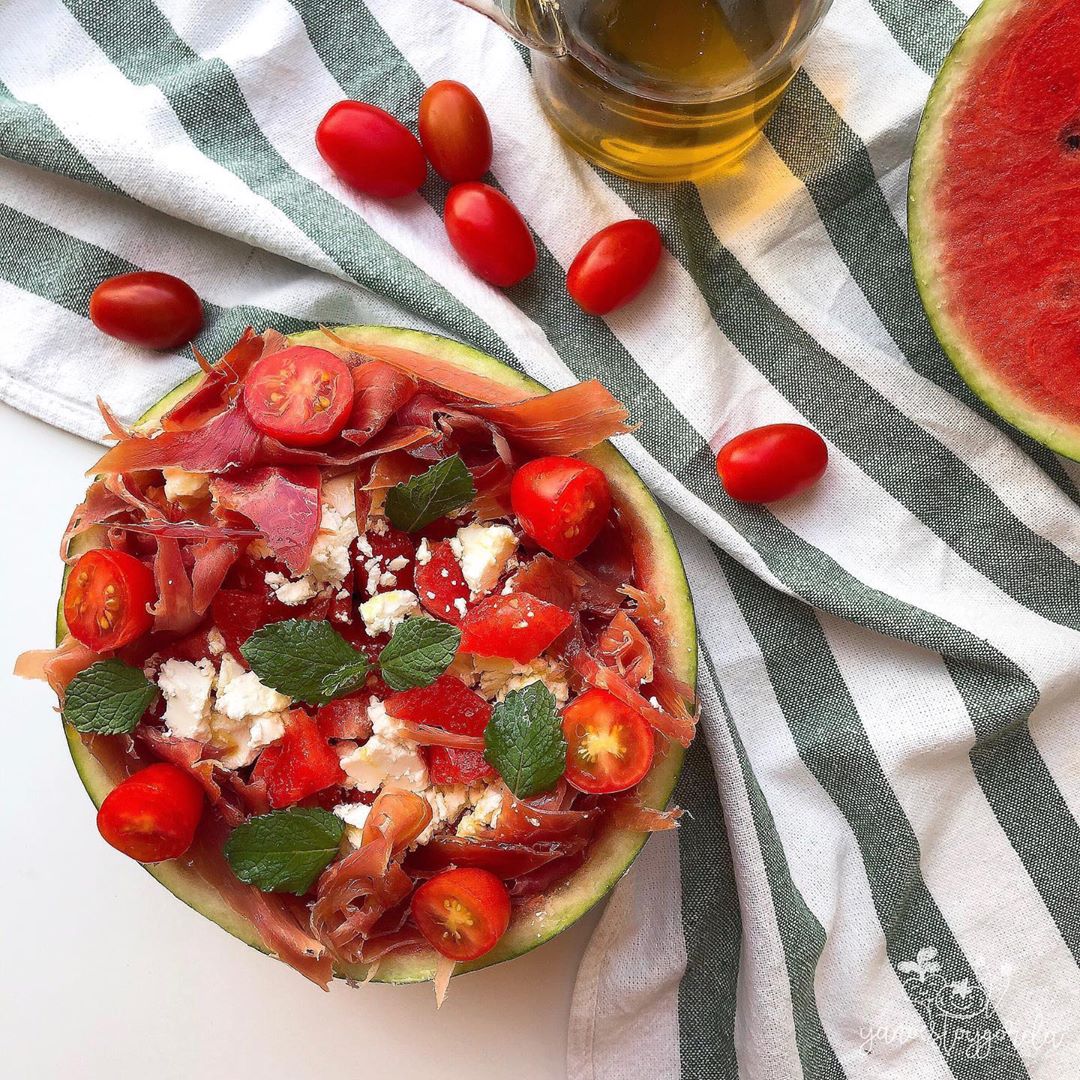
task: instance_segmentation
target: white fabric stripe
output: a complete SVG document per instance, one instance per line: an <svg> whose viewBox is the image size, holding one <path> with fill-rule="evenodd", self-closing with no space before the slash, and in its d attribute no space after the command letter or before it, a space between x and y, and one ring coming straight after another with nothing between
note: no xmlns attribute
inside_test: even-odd
<svg viewBox="0 0 1080 1080"><path fill-rule="evenodd" d="M797 889L827 935L815 977L815 993L823 1027L849 1079L894 1080L898 1069L921 1080L945 1080L952 1075L935 1047L924 1040L902 1045L900 1040L872 1039L871 1032L923 1030L923 1023L888 963L884 936L873 903L858 847L847 821L802 762L774 692L759 649L712 554L699 536L680 525L676 532L693 590L703 648L710 654L752 771L768 804ZM741 875L740 858L746 847L733 843L733 856ZM873 1053L866 1052L866 1040L872 1040ZM788 1075L764 1071L763 1077ZM716 727L724 724L716 711Z"/></svg>
<svg viewBox="0 0 1080 1080"><path fill-rule="evenodd" d="M918 839L925 881L960 946L980 975L983 967L991 974L982 985L1034 1080L1058 1080L1075 1064L1076 1048L1066 1043L1036 1045L1041 1033L1065 1035L1071 1030L1080 996L1080 973L1015 850L1003 832L973 772L968 753L976 737L964 705L939 657L916 648L895 643L885 655L878 634L823 614L819 618L877 757ZM916 701L909 690L914 684L921 690Z"/></svg>
<svg viewBox="0 0 1080 1080"><path fill-rule="evenodd" d="M682 920L678 840L675 832L652 836L630 874L616 889L582 959L575 987L568 1036L568 1080L624 1080L627 1048L632 1045L635 1070L641 1075L664 1078L680 1076L679 985L687 965ZM640 977L641 970L649 973L645 980Z"/></svg>

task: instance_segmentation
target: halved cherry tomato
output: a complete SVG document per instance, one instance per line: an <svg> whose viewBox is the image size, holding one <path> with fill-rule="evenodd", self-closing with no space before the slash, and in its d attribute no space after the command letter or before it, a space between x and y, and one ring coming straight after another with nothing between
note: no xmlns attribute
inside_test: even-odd
<svg viewBox="0 0 1080 1080"><path fill-rule="evenodd" d="M585 243L573 261L567 273L567 288L571 296L584 311L595 315L604 315L628 303L642 291L652 277L658 265L662 248L660 234L652 223L637 218L616 223L600 231Z"/></svg>
<svg viewBox="0 0 1080 1080"><path fill-rule="evenodd" d="M511 486L511 505L523 530L538 543L559 558L569 560L577 557L596 539L609 515L612 503L609 485L603 471L575 458L553 456L535 459L522 466L514 476Z"/></svg>
<svg viewBox="0 0 1080 1080"><path fill-rule="evenodd" d="M153 618L148 609L156 600L156 589L152 570L132 555L111 549L96 549L81 555L70 571L64 593L63 610L68 629L79 642L96 652L114 650L137 639L151 628Z"/></svg>
<svg viewBox="0 0 1080 1080"><path fill-rule="evenodd" d="M563 710L563 733L567 743L566 779L575 788L588 794L607 794L625 790L639 783L648 773L654 757L654 737L648 724L638 713L604 690L591 689L579 696Z"/></svg>
<svg viewBox="0 0 1080 1080"><path fill-rule="evenodd" d="M286 807L340 782L344 779L338 756L321 733L315 721L302 710L295 709L285 717L285 736L262 751L253 769L252 778L265 780L270 804L275 809Z"/></svg>
<svg viewBox="0 0 1080 1080"><path fill-rule="evenodd" d="M384 836L391 841L392 855L401 852L421 834L432 821L432 806L421 796L411 791L391 789L381 792L373 803L362 833L362 843L366 844L380 836Z"/></svg>
<svg viewBox="0 0 1080 1080"><path fill-rule="evenodd" d="M523 664L536 659L573 623L573 617L569 612L526 593L516 593L511 595L497 595L483 599L470 610L461 624L462 637L459 650L477 655L508 658Z"/></svg>
<svg viewBox="0 0 1080 1080"><path fill-rule="evenodd" d="M294 346L264 357L253 366L245 380L243 400L252 421L259 430L290 446L312 446L328 442L340 434L350 414L354 393L354 385L350 370L340 358L326 350L305 346Z"/></svg>
<svg viewBox="0 0 1080 1080"><path fill-rule="evenodd" d="M420 100L418 124L421 142L433 167L449 183L478 180L490 169L492 158L492 141L490 125L484 108L472 91L458 81L445 80L434 83Z"/></svg>
<svg viewBox="0 0 1080 1080"><path fill-rule="evenodd" d="M378 107L362 102L346 100L331 107L318 126L315 138L318 151L336 175L348 185L369 195L385 198L395 198L414 193L426 179L427 166L423 150L415 136L394 117Z"/></svg>
<svg viewBox="0 0 1080 1080"><path fill-rule="evenodd" d="M472 961L490 951L504 934L509 924L511 913L510 897L503 883L494 875L483 869L461 868L443 872L417 888L411 902L411 911L414 920L428 943L444 956L459 962Z"/></svg>
<svg viewBox="0 0 1080 1080"><path fill-rule="evenodd" d="M162 350L178 348L195 338L203 326L203 309L198 296L184 281L172 275L150 271L140 271L107 279L96 287L90 298L89 317L97 328L110 336L147 349Z"/></svg>
<svg viewBox="0 0 1080 1080"><path fill-rule="evenodd" d="M170 764L158 763L138 771L118 785L104 800L97 814L97 826L101 835L111 846L132 858L145 863L163 861L180 857L191 845L204 808L203 790L198 781L181 768Z"/></svg>
<svg viewBox="0 0 1080 1080"><path fill-rule="evenodd" d="M463 609L472 594L469 586L465 583L461 567L448 541L442 541L431 548L429 562L416 567L414 578L417 595L422 606L438 619L458 625L464 617Z"/></svg>
<svg viewBox="0 0 1080 1080"><path fill-rule="evenodd" d="M827 444L814 430L801 424L782 423L755 428L738 435L723 446L717 457L717 469L724 489L733 499L753 503L768 503L791 496L812 486L825 472L828 459Z"/></svg>
<svg viewBox="0 0 1080 1080"><path fill-rule="evenodd" d="M491 705L454 676L444 674L429 686L393 694L385 700L385 707L390 715L409 722L425 724L458 734L482 736L493 711ZM431 781L438 784L473 783L494 777L495 773L480 751L433 746L425 749Z"/></svg>
<svg viewBox="0 0 1080 1080"><path fill-rule="evenodd" d="M454 186L447 196L444 212L444 224L452 246L472 272L492 285L505 288L517 284L534 271L537 264L537 254L532 235L523 217L506 196L494 188L481 183L467 182Z"/></svg>

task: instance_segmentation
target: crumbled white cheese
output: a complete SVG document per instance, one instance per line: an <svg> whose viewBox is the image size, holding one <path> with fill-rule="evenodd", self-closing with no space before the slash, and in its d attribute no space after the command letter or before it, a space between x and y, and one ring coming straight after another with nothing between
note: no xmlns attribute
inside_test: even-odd
<svg viewBox="0 0 1080 1080"><path fill-rule="evenodd" d="M362 803L344 803L334 806L333 813L345 822L346 827L345 832L346 837L351 846L359 848L362 844L362 837L364 825L370 813L370 807Z"/></svg>
<svg viewBox="0 0 1080 1080"><path fill-rule="evenodd" d="M399 555L392 559L387 566L388 571L395 573L399 572L407 567L409 560L406 556Z"/></svg>
<svg viewBox="0 0 1080 1080"><path fill-rule="evenodd" d="M421 539L415 554L415 559L418 565L425 565L431 560L431 551L428 540L426 537Z"/></svg>
<svg viewBox="0 0 1080 1080"><path fill-rule="evenodd" d="M386 518L378 515L374 515L369 518L367 527L367 531L375 535L383 536L387 534L389 530L389 524Z"/></svg>
<svg viewBox="0 0 1080 1080"><path fill-rule="evenodd" d="M374 700L369 707L367 715L372 725L372 736L360 747L349 750L339 749L340 763L348 778L349 785L364 791L375 792L385 784L418 792L429 786L427 766L416 744L398 737L399 722L387 713L383 702Z"/></svg>
<svg viewBox="0 0 1080 1080"><path fill-rule="evenodd" d="M416 839L413 846L420 846L427 843L435 834L446 827L455 825L465 810L470 805L469 788L462 784L434 785L421 793L432 809L432 819Z"/></svg>
<svg viewBox="0 0 1080 1080"><path fill-rule="evenodd" d="M489 786L477 798L471 811L464 816L458 824L456 832L459 837L469 838L481 834L484 829L496 827L503 807L503 795L501 789L495 786Z"/></svg>
<svg viewBox="0 0 1080 1080"><path fill-rule="evenodd" d="M285 712L271 712L252 717L234 718L216 710L211 715L210 723L211 727L210 745L224 752L219 760L225 768L234 769L249 765L255 758L259 750L283 737L285 732L284 721Z"/></svg>
<svg viewBox="0 0 1080 1080"><path fill-rule="evenodd" d="M397 576L390 572L385 572L380 575L378 582L379 586L386 589L392 589L397 585L398 581Z"/></svg>
<svg viewBox="0 0 1080 1080"><path fill-rule="evenodd" d="M458 597L453 600L453 604L459 615L464 618L467 612L467 603L464 598Z"/></svg>
<svg viewBox="0 0 1080 1080"><path fill-rule="evenodd" d="M189 472L180 468L166 467L161 470L164 478L164 492L166 499L170 502L175 502L181 499L194 499L203 497L209 494L209 474L198 472Z"/></svg>
<svg viewBox="0 0 1080 1080"><path fill-rule="evenodd" d="M392 590L373 596L361 605L360 612L369 636L374 637L384 633L390 633L407 617L421 614L416 594L406 590Z"/></svg>
<svg viewBox="0 0 1080 1080"><path fill-rule="evenodd" d="M319 532L314 543L306 574L320 584L330 584L339 589L350 568L349 548L358 537L355 509L354 479L352 475L344 475L325 482L322 487L322 512Z"/></svg>
<svg viewBox="0 0 1080 1080"><path fill-rule="evenodd" d="M474 659L477 670L479 692L488 699L501 702L512 690L519 690L533 682L542 681L552 693L560 707L568 701L570 692L565 665L539 658L523 665L510 660L492 657Z"/></svg>
<svg viewBox="0 0 1080 1080"><path fill-rule="evenodd" d="M313 598L318 593L318 587L312 578L306 575L296 580L290 579L279 572L267 572L264 576L265 583L270 587L279 602L289 606L298 606Z"/></svg>
<svg viewBox="0 0 1080 1080"><path fill-rule="evenodd" d="M458 529L456 536L451 540L451 547L461 565L463 578L471 591L474 599L490 591L495 585L517 547L517 538L508 526L474 523Z"/></svg>
<svg viewBox="0 0 1080 1080"><path fill-rule="evenodd" d="M287 710L292 703L292 699L263 684L254 672L244 671L240 664L228 653L222 657L220 670L218 674L215 710L234 720L239 720Z"/></svg>
<svg viewBox="0 0 1080 1080"><path fill-rule="evenodd" d="M165 710L164 717L168 734L178 738L186 738L206 742L210 736L211 693L215 675L213 665L206 658L193 663L176 659L168 659L162 664L157 681L165 700Z"/></svg>
<svg viewBox="0 0 1080 1080"><path fill-rule="evenodd" d="M207 642L210 653L214 656L221 656L224 652L226 648L226 642L224 637L217 627L212 627L207 635Z"/></svg>

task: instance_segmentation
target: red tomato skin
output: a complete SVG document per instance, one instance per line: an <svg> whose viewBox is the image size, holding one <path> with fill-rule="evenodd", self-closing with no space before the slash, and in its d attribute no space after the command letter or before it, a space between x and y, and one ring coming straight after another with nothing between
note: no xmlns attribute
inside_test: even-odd
<svg viewBox="0 0 1080 1080"><path fill-rule="evenodd" d="M648 774L654 757L655 741L651 728L639 714L606 691L594 688L586 691L564 708L562 715L563 734L568 744L566 781L578 790L590 794L611 794L632 788ZM623 754L618 762L603 771L596 767L590 772L587 762L578 757L578 749L583 742L583 731L609 732L614 728L621 729Z"/></svg>
<svg viewBox="0 0 1080 1080"><path fill-rule="evenodd" d="M203 789L195 779L178 767L163 762L144 768L119 784L104 800L97 814L97 826L100 834L112 847L141 862L158 862L180 857L190 847L204 809Z"/></svg>
<svg viewBox="0 0 1080 1080"><path fill-rule="evenodd" d="M137 639L150 630L154 619L147 608L155 601L157 593L152 571L131 554L104 548L85 552L73 565L66 584L63 605L65 621L71 634L84 645L98 652L115 650ZM113 586L118 590L120 606L115 612L102 611L93 603L84 611L79 602L85 595L84 574L89 578L88 585ZM102 615L117 619L112 629L102 629L95 621Z"/></svg>
<svg viewBox="0 0 1080 1080"><path fill-rule="evenodd" d="M490 124L483 106L470 89L456 81L444 80L435 83L426 91L420 102L418 124L421 142L431 164L439 175L452 184L478 180L490 169L493 153Z"/></svg>
<svg viewBox="0 0 1080 1080"><path fill-rule="evenodd" d="M99 284L92 293L89 305L89 316L94 325L105 334L143 348L155 350L175 349L189 342L198 335L203 325L203 309L199 297L187 283L172 275L151 271L141 271L112 277Z"/></svg>
<svg viewBox="0 0 1080 1080"><path fill-rule="evenodd" d="M490 186L475 182L465 182L452 187L447 197L444 212L444 224L452 246L471 271L490 284L499 287L509 287L517 284L533 272L537 264L537 254L533 237L522 215L505 195Z"/></svg>
<svg viewBox="0 0 1080 1080"><path fill-rule="evenodd" d="M411 901L411 912L414 920L429 944L444 956L459 962L472 961L490 951L505 933L511 917L511 902L506 887L494 874L480 868L460 868L446 871L432 878L417 889ZM450 906L463 908L470 923L463 927L461 939L457 940L446 934L443 916Z"/></svg>
<svg viewBox="0 0 1080 1080"><path fill-rule="evenodd" d="M569 612L526 593L515 593L510 595L495 595L480 601L469 611L461 625L460 651L476 655L508 658L520 663L527 663L539 657L573 622L573 617Z"/></svg>
<svg viewBox="0 0 1080 1080"><path fill-rule="evenodd" d="M763 426L746 431L727 442L718 453L716 465L723 486L728 495L741 502L764 504L789 497L805 490L818 481L825 472L828 461L828 446L817 432L801 424L782 423Z"/></svg>
<svg viewBox="0 0 1080 1080"><path fill-rule="evenodd" d="M612 508L610 488L603 472L594 466L571 457L550 456L527 462L515 474L511 483L511 506L523 530L539 544L557 557L566 560L574 559L583 553L601 532Z"/></svg>
<svg viewBox="0 0 1080 1080"><path fill-rule="evenodd" d="M587 313L603 316L630 302L642 291L654 275L661 256L662 244L659 232L651 222L638 219L630 219L609 226L597 233L585 243L573 261L567 273L567 289L573 299Z"/></svg>
<svg viewBox="0 0 1080 1080"><path fill-rule="evenodd" d="M337 176L350 187L369 195L381 198L396 198L415 193L426 179L427 168L424 152L415 136L388 112L368 103L346 100L331 106L318 126L315 138L319 153Z"/></svg>

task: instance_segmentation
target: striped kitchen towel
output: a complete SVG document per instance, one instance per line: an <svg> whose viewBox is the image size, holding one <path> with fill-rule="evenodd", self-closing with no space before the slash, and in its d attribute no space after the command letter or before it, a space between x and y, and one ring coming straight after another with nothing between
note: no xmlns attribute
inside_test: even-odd
<svg viewBox="0 0 1080 1080"><path fill-rule="evenodd" d="M0 392L8 402L82 435L98 437L97 393L131 419L194 366L182 355L155 361L96 333L86 318L89 291L103 277L144 266L183 275L210 304L200 349L215 356L249 323L291 331L321 323L394 322L456 336L556 387L595 376L625 401L642 427L620 445L667 508L691 576L702 635L703 736L693 750L677 797L691 812L676 836L656 837L609 906L581 968L571 1021L568 1073L576 1080L648 1077L1066 1079L1080 1074L1080 824L1080 470L996 421L962 385L934 339L917 297L905 240L905 189L912 142L933 75L974 4L971 0L836 0L806 64L761 141L734 175L702 185L641 186L602 174L568 152L545 124L531 88L527 57L485 20L443 0L5 0L0 6L0 292L5 313ZM539 272L505 293L471 278L447 246L439 217L446 187L433 177L416 197L388 205L346 191L317 157L311 133L327 107L343 97L361 98L412 118L425 83L456 77L477 90L494 123L496 180L522 210L539 240ZM767 510L734 504L719 489L711 446L752 425L801 419L829 440L832 466L816 490ZM657 282L637 303L603 321L583 315L566 297L562 274L582 240L599 227L635 214L656 222L668 247Z"/></svg>

